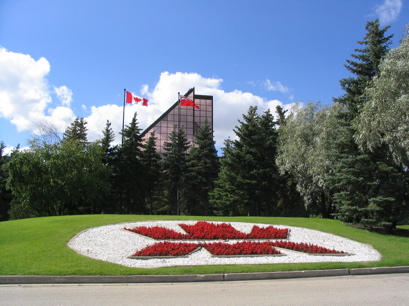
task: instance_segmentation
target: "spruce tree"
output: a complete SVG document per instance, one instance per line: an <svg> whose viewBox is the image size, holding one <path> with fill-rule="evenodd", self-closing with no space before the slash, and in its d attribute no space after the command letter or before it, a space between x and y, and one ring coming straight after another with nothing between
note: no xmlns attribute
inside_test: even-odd
<svg viewBox="0 0 409 306"><path fill-rule="evenodd" d="M142 214L146 212L145 201L145 170L142 161L142 152L143 146L141 134L141 130L138 125L137 114L135 113L129 125L127 125L121 133L123 137L123 144L118 153L119 157L118 166L115 170L117 177L115 184L115 188L120 191L120 197L119 202L120 206L119 211L131 214Z"/></svg>
<svg viewBox="0 0 409 306"><path fill-rule="evenodd" d="M240 125L234 129L234 131L238 139L233 141L229 140L224 144L228 145L224 149L224 155L221 161L221 171L213 193L211 202L215 205L216 214L243 215L272 215L276 213L277 203L276 199L278 171L275 161L277 148L277 132L275 128L276 124L269 110L260 117L257 113L257 107L250 107L248 113L243 116L244 121L239 121Z"/></svg>
<svg viewBox="0 0 409 306"><path fill-rule="evenodd" d="M216 178L217 178L219 170L219 162L213 138L213 133L206 119L204 126L199 130L189 154L187 162L187 172L183 184L183 191L181 197L181 204L183 213L190 215L208 215L212 214L212 209L210 206L209 197L209 193L213 191Z"/></svg>
<svg viewBox="0 0 409 306"><path fill-rule="evenodd" d="M103 131L103 138L98 142L102 148L103 152L103 156L102 163L107 167L111 168L111 174L108 180L109 184L109 190L107 190L106 198L104 200L103 205L101 205L101 212L108 213L118 213L117 203L121 193L118 189L118 184L114 184L117 178L117 173L115 172L118 168L119 157L118 149L119 149L117 145L112 145L112 142L116 139L110 123L107 119L106 125Z"/></svg>
<svg viewBox="0 0 409 306"><path fill-rule="evenodd" d="M388 26L381 29L378 20L367 22L366 28L367 33L362 41L357 42L365 47L361 49L356 49L357 54L352 54L353 60L348 60L346 67L354 76L339 81L345 94L334 101L345 106L339 113L339 136L335 144L334 159L338 161L334 165L334 177L332 177L332 185L334 192L334 198L338 211L335 215L344 222L358 223L369 228L380 225L373 217L379 206L373 203L381 201L391 201L390 192L385 192L382 186L390 185L387 179L397 178L393 174L394 170L387 152L384 148L379 148L378 152L365 152L359 149L354 140L355 128L353 123L367 97L364 93L371 80L378 74L381 61L387 53L393 35L385 36ZM385 169L391 176L385 175Z"/></svg>
<svg viewBox="0 0 409 306"><path fill-rule="evenodd" d="M109 121L110 120L107 120L105 128L103 131L103 137L100 141L102 147L104 152L107 154L112 150L112 146L111 145L112 143L115 139L115 135L112 129L111 124Z"/></svg>
<svg viewBox="0 0 409 306"><path fill-rule="evenodd" d="M345 92L340 98L334 98L334 102L340 103L346 106L347 110L346 114L348 119L351 120L355 118L358 113L358 111L365 99L364 92L370 81L378 74L381 61L387 53L389 49L393 35L385 36L386 32L391 26L387 26L381 29L378 18L373 21L368 21L365 27L367 32L363 40L357 42L364 47L355 49L356 54L351 54L354 60L348 59L345 66L349 72L351 72L353 76L340 80L341 87Z"/></svg>
<svg viewBox="0 0 409 306"><path fill-rule="evenodd" d="M187 171L187 159L190 143L187 138L184 129L180 128L175 125L173 130L169 137L169 142L165 142L164 145L163 161L162 162L165 188L168 200L167 209L167 214L174 214L178 215L181 213L180 206L180 191L182 187L182 183Z"/></svg>
<svg viewBox="0 0 409 306"><path fill-rule="evenodd" d="M65 141L69 141L74 140L79 141L84 145L88 143L87 134L88 129L86 128L87 123L85 119L84 118L78 119L80 118L76 118L66 130L63 135L63 140Z"/></svg>
<svg viewBox="0 0 409 306"><path fill-rule="evenodd" d="M155 131L152 131L144 147L142 154L142 161L145 171L145 183L144 181L145 189L145 204L150 215L155 213L154 205L157 201L155 198L158 191L161 191L160 185L161 171L161 155L157 152L156 147L156 142Z"/></svg>

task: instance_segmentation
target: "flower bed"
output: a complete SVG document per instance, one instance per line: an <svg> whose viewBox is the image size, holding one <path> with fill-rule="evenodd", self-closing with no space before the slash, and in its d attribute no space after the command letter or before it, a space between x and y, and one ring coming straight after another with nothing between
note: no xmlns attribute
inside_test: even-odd
<svg viewBox="0 0 409 306"><path fill-rule="evenodd" d="M132 257L147 256L184 256L192 252L200 246L200 245L192 243L178 243L170 242L164 241L166 242L161 242L148 246L132 255Z"/></svg>
<svg viewBox="0 0 409 306"><path fill-rule="evenodd" d="M288 229L279 229L272 226L263 227L254 226L249 234L238 231L232 225L225 223L216 224L203 221L200 221L193 225L179 224L179 225L187 234L177 232L173 230L163 227L137 227L129 229L125 227L125 229L154 239L165 240L177 240L210 239L220 239L224 240L231 239L286 239L288 236Z"/></svg>
<svg viewBox="0 0 409 306"><path fill-rule="evenodd" d="M179 240L188 239L187 235L182 233L179 233L173 230L163 227L146 227L142 226L142 227L129 228L125 228L125 229L154 239L163 240Z"/></svg>
<svg viewBox="0 0 409 306"><path fill-rule="evenodd" d="M273 246L292 250L311 254L331 254L346 255L348 254L344 252L326 248L311 244L305 243L298 243L287 241L273 241L275 242L271 242Z"/></svg>
<svg viewBox="0 0 409 306"><path fill-rule="evenodd" d="M212 243L203 245L208 251L214 255L258 255L277 254L281 254L281 252L275 249L270 242L251 242L246 241L242 242L238 242L233 244L229 244L221 242Z"/></svg>
<svg viewBox="0 0 409 306"><path fill-rule="evenodd" d="M173 242L164 241L151 245L133 254L130 258L147 257L176 256L185 256L189 254L199 247L202 247L206 249L212 254L216 256L237 255L243 256L250 255L263 255L280 254L282 253L273 247L283 248L310 254L317 254L326 255L330 254L343 255L348 255L347 253L326 248L311 244L303 243L297 243L285 241L277 241L273 242L269 241L263 242L244 241L231 244L222 242L208 243L195 243Z"/></svg>
<svg viewBox="0 0 409 306"><path fill-rule="evenodd" d="M258 255L281 254L275 247L311 254L317 254L326 255L330 254L339 255L348 255L347 253L322 247L317 245L306 243L299 243L281 240L263 242L245 241L232 244L221 242L214 243L198 242L194 243L178 242L159 242L149 246L133 254L130 258L169 257L173 257L186 256L198 248L202 247L206 249L215 256L235 256ZM279 229L272 226L262 227L255 225L252 227L251 232L247 234L237 230L230 224L226 223L213 223L200 221L192 225L182 224L178 225L187 233L181 233L168 228L159 226L151 227L142 226L128 229L124 229L155 239L162 240L208 240L221 239L225 240L232 239L286 239L288 236L288 229Z"/></svg>
<svg viewBox="0 0 409 306"><path fill-rule="evenodd" d="M178 256L185 256L191 253L197 248L202 247L208 250L211 254L216 255L257 255L282 254L274 248L270 242L251 242L247 241L230 244L220 242L212 243L182 243L170 242L164 241L166 242L161 242L148 246L141 250L133 254L130 258L147 257Z"/></svg>

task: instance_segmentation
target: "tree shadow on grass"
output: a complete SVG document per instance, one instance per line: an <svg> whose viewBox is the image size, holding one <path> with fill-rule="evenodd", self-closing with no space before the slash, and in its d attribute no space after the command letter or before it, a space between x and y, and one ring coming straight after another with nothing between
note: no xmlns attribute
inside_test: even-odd
<svg viewBox="0 0 409 306"><path fill-rule="evenodd" d="M398 228L394 229L393 228L391 235L396 236L405 237L409 237L409 229L405 229Z"/></svg>

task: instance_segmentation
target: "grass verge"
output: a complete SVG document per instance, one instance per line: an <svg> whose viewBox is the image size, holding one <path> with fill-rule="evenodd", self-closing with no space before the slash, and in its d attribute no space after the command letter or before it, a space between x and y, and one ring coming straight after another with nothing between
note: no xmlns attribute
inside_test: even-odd
<svg viewBox="0 0 409 306"><path fill-rule="evenodd" d="M409 237L378 234L359 229L349 227L336 220L305 218L246 217L208 217L172 216L117 215L80 215L76 216L48 217L0 222L0 275L163 275L262 272L328 269L398 266L409 266ZM171 267L150 269L130 268L85 257L68 248L67 244L70 239L78 233L88 228L124 222L145 221L151 220L199 220L262 223L303 227L330 233L370 245L379 251L382 255L381 261L375 262L341 263L318 263L284 264L208 266ZM399 227L404 232L409 232L409 225Z"/></svg>

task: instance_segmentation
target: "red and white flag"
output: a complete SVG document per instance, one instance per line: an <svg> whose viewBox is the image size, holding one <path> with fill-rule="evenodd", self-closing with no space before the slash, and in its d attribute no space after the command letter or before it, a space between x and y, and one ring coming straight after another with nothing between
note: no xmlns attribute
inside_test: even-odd
<svg viewBox="0 0 409 306"><path fill-rule="evenodd" d="M147 106L148 106L148 100L146 99L135 95L130 92L126 91L126 103L140 104L138 103L141 102L142 102L142 105Z"/></svg>
<svg viewBox="0 0 409 306"><path fill-rule="evenodd" d="M180 105L183 106L188 106L193 107L197 109L199 109L199 106L195 104L193 100L184 96L181 96L180 99Z"/></svg>

